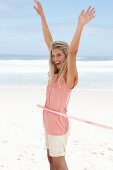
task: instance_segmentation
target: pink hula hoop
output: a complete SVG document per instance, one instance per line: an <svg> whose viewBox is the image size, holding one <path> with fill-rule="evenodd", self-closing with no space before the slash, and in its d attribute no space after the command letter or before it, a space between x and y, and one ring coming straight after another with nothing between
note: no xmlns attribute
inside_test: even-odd
<svg viewBox="0 0 113 170"><path fill-rule="evenodd" d="M72 119L84 122L90 124L104 128L108 129L113 130L113 127L112 127L105 125L93 122L79 118L69 115L55 111L44 107L44 106L37 104L38 107L44 110L53 112L53 113L66 117L72 118Z"/></svg>

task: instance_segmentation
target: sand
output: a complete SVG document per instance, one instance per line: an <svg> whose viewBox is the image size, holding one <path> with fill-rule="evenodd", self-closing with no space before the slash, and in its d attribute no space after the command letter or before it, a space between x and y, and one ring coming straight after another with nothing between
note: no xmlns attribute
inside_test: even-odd
<svg viewBox="0 0 113 170"><path fill-rule="evenodd" d="M40 108L36 107L36 103L44 105L45 100L46 88L0 88L0 170L49 170L49 164L47 158L47 154L45 146L45 142L44 133L42 111ZM66 155L65 157L69 170L113 170L113 130L106 129L71 119L69 119L70 127L70 135L68 139ZM72 92L68 107L68 114L91 121L104 124L106 125L113 126L113 91L101 90L76 90L72 91Z"/></svg>

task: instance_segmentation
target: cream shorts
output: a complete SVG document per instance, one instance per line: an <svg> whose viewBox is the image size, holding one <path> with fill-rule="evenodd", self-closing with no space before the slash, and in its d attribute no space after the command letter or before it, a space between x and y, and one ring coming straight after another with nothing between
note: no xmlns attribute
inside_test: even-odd
<svg viewBox="0 0 113 170"><path fill-rule="evenodd" d="M49 149L49 154L52 158L53 157L65 156L66 152L66 148L68 137L70 134L70 130L68 130L68 132L64 135L60 136L48 135L46 131L45 132L45 141L46 149Z"/></svg>

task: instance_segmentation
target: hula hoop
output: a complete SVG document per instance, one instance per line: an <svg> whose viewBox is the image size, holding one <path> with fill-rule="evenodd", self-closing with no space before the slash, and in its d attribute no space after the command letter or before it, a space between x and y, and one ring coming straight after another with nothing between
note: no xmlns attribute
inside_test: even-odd
<svg viewBox="0 0 113 170"><path fill-rule="evenodd" d="M69 115L55 111L47 108L39 104L37 104L38 107L44 110L53 112L54 113L58 115L60 115L66 117L71 118L75 120L84 122L90 124L104 128L111 130L113 130L113 127L105 125L98 123L93 122L79 118L78 118L74 116Z"/></svg>

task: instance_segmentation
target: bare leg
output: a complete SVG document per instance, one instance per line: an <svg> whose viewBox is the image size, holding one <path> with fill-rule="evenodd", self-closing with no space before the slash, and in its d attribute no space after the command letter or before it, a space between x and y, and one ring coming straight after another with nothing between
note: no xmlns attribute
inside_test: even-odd
<svg viewBox="0 0 113 170"><path fill-rule="evenodd" d="M50 170L57 170L54 168L54 164L52 162L50 165Z"/></svg>
<svg viewBox="0 0 113 170"><path fill-rule="evenodd" d="M53 160L51 156L49 154L49 149L47 149L47 155L50 166L50 170L56 170L54 166Z"/></svg>
<svg viewBox="0 0 113 170"><path fill-rule="evenodd" d="M53 162L56 169L57 170L68 170L68 168L65 160L65 156L61 156L57 157L51 157L53 158Z"/></svg>

